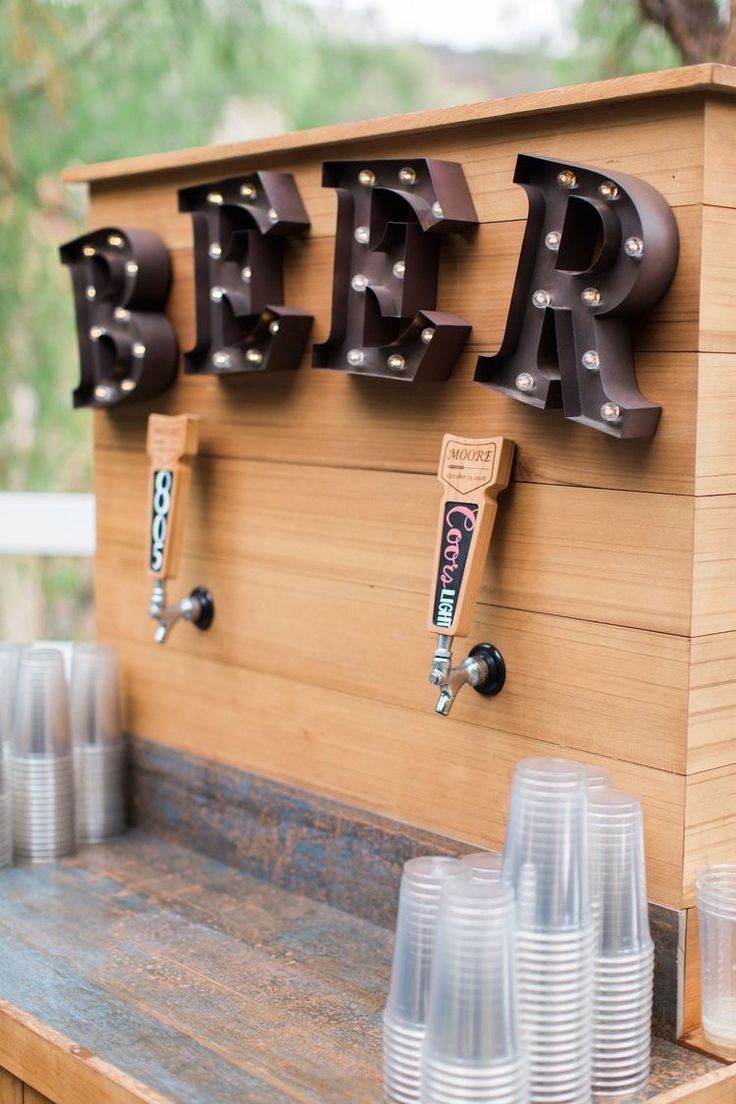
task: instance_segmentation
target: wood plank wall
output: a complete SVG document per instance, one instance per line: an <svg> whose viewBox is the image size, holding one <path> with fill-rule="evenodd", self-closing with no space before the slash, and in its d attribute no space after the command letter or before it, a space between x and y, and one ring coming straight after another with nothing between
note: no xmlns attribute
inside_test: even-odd
<svg viewBox="0 0 736 1104"><path fill-rule="evenodd" d="M736 315L730 298L736 229L731 103L686 90L676 96L583 105L511 119L478 119L425 134L415 118L399 120L385 137L346 140L208 164L206 152L172 169L96 181L89 225L146 226L160 233L172 252L175 276L170 312L184 349L194 341L191 224L176 208L176 188L256 168L294 171L313 225L310 239L287 250L286 301L315 313L314 340L324 340L329 329L335 197L320 185L321 161L333 157L439 157L462 161L482 225L477 234L447 242L441 266L438 306L473 322L469 347L447 383L406 386L311 369L307 361L293 377L184 377L160 401L95 418L95 486L98 497L97 616L99 636L117 645L124 660L130 728L142 735L297 784L482 845L501 845L512 768L519 756L561 753L611 767L618 785L641 794L645 803L650 897L672 907L692 902L692 871L703 858L730 846L736 767L734 720L736 461ZM502 336L526 213L525 195L511 180L520 151L615 168L649 180L672 205L681 235L681 261L669 295L635 330L636 360L641 390L665 409L652 442L619 442L498 395L472 382L476 355L496 351ZM507 657L508 685L496 700L463 691L449 719L435 716L427 676L434 639L424 630L439 489L435 476L442 434L449 431L467 436L508 435L519 443L514 482L503 498L470 644L489 638ZM198 583L211 587L219 610L213 630L202 635L181 624L163 649L153 645L143 551L147 521L144 445L146 416L153 410L201 415L201 441L176 597Z"/></svg>

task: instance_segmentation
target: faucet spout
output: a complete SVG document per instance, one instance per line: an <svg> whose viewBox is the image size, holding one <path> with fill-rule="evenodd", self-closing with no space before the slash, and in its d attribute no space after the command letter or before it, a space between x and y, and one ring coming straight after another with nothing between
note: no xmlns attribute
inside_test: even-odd
<svg viewBox="0 0 736 1104"><path fill-rule="evenodd" d="M439 687L439 694L434 712L447 717L459 692L466 683L482 694L493 695L499 692L505 682L505 667L502 656L494 646L485 644L475 646L465 658L456 666L452 667L452 637L439 636L438 646L434 654L429 679L431 683Z"/></svg>
<svg viewBox="0 0 736 1104"><path fill-rule="evenodd" d="M204 629L208 628L212 622L214 614L214 604L211 594L204 588L198 587L174 604L168 605L166 599L166 587L164 579L155 579L149 609L149 615L158 622L154 635L155 643L164 644L175 624L181 619L193 623L197 628Z"/></svg>

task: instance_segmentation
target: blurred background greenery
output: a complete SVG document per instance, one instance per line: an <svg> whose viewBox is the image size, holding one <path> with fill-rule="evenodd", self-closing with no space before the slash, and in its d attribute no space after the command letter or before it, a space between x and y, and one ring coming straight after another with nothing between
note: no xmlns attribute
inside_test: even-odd
<svg viewBox="0 0 736 1104"><path fill-rule="evenodd" d="M87 215L85 190L60 184L63 166L378 115L490 98L553 85L673 66L728 53L728 7L715 0L572 0L560 5L560 18L570 22L564 50L528 35L517 46L466 51L392 38L380 28L380 10L361 18L335 0L314 7L302 0L0 0L0 393L0 490L90 490L91 422L89 411L72 411L70 393L79 376L68 273L58 264L57 245L81 232ZM91 587L89 563L0 557L0 637L68 637L88 634ZM481 8L502 0L475 0ZM525 4L532 27L534 4ZM412 5L421 20L422 4Z"/></svg>

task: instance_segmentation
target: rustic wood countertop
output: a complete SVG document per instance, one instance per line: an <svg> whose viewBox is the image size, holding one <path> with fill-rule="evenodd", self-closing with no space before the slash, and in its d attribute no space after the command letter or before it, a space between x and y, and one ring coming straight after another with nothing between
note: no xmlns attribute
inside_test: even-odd
<svg viewBox="0 0 736 1104"><path fill-rule="evenodd" d="M181 1104L378 1104L380 1097L380 1020L390 969L391 933L348 913L253 878L198 853L135 830L108 845L82 850L77 857L46 866L12 868L0 877L0 1064L63 1104L174 1101ZM656 1039L650 1097L722 1068L710 1059Z"/></svg>

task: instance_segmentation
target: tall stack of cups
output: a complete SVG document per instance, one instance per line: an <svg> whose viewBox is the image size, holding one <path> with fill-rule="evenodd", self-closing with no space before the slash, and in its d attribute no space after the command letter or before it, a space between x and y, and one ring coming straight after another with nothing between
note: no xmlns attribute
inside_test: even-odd
<svg viewBox="0 0 736 1104"><path fill-rule="evenodd" d="M596 918L596 947L594 965L593 1030L593 1088L596 1093L607 1095L635 1094L647 1084L650 1062L652 990L653 986L654 948L649 929L642 812L639 798L611 789L589 794L589 836L591 852L591 892Z"/></svg>
<svg viewBox="0 0 736 1104"><path fill-rule="evenodd" d="M385 1100L391 1104L417 1104L420 1098L421 1054L425 1033L431 971L442 887L447 880L466 871L459 860L445 857L424 857L410 860L405 864L401 881L390 991L383 1019L383 1067Z"/></svg>
<svg viewBox="0 0 736 1104"><path fill-rule="evenodd" d="M125 747L121 735L118 708L118 678L116 652L112 648L102 645L75 645L72 661L70 686L71 729L76 787L76 834L78 843L96 843L122 832L125 818L124 794Z"/></svg>
<svg viewBox="0 0 736 1104"><path fill-rule="evenodd" d="M442 889L422 1063L421 1104L455 1104L472 1101L478 1104L528 1104L528 1070L518 1022L515 963L515 898L510 887L470 874L449 879Z"/></svg>
<svg viewBox="0 0 736 1104"><path fill-rule="evenodd" d="M591 918L588 881L587 776L583 766L563 759L531 759L518 762L513 781L503 867L503 881L515 888L517 905L517 966L521 1021L529 1054L530 1099L533 1104L589 1104L591 1088L591 1019L594 929Z"/></svg>
<svg viewBox="0 0 736 1104"><path fill-rule="evenodd" d="M73 853L75 847L73 762L71 749L67 687L61 652L54 649L28 649L22 652L19 665L10 759L10 768L14 853L20 860L45 861Z"/></svg>
<svg viewBox="0 0 736 1104"><path fill-rule="evenodd" d="M17 644L0 644L0 869L9 866L12 861L12 829L11 806L10 764L12 724L18 665L21 649Z"/></svg>
<svg viewBox="0 0 736 1104"><path fill-rule="evenodd" d="M702 1027L705 1036L725 1057L736 1058L736 864L716 864L699 869L696 881L696 896L698 912L700 947Z"/></svg>

